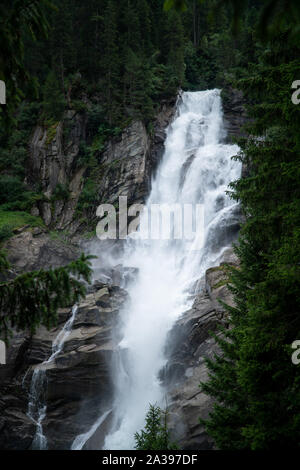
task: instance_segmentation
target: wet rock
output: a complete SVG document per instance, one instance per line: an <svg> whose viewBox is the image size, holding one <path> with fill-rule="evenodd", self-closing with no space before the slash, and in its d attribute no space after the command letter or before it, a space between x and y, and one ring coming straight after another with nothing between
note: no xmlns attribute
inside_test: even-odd
<svg viewBox="0 0 300 470"><path fill-rule="evenodd" d="M246 108L245 109L246 101L242 92L231 87L232 86L226 86L222 92L222 100L224 116L224 126L227 136L227 141L231 142L233 138L241 137L247 135L243 127L249 120L247 117Z"/></svg>
<svg viewBox="0 0 300 470"><path fill-rule="evenodd" d="M71 309L62 309L59 313L59 326L49 331L41 327L32 338L23 334L16 334L8 349L8 365L0 367L0 443L0 448L5 449L15 448L24 449L30 448L36 428L33 422L26 416L32 372L35 367L46 369L47 386L46 397L47 413L43 423L43 429L48 441L48 449L69 449L73 441L78 434L87 432L97 419L103 407L111 405L113 387L111 382L110 365L115 348L112 334L112 330L118 319L118 314L127 298L127 293L121 287L104 284L99 284L86 297L78 307L72 330L66 339L61 353L50 363L42 364L52 354L52 343L71 314ZM101 300L104 305L98 305Z"/></svg>
<svg viewBox="0 0 300 470"><path fill-rule="evenodd" d="M27 182L31 187L35 189L38 181L46 200L40 202L33 208L35 215L40 215L47 226L55 227L56 229L67 230L71 233L75 233L81 223L75 217L75 212L80 194L83 186L83 176L85 171L84 167L78 168L74 162L78 158L80 149L80 141L85 140L86 128L86 115L71 111L66 112L62 121L48 128L37 126L34 131L30 143L30 147L29 160L27 170ZM62 198L52 198L58 185L60 185L66 189L68 193L68 197Z"/></svg>
<svg viewBox="0 0 300 470"><path fill-rule="evenodd" d="M70 243L65 243L57 239L52 239L50 234L46 230L40 229L22 231L14 236L4 243L3 247L7 253L7 257L16 273L26 272L34 270L60 267L72 261L80 255L79 248Z"/></svg>
<svg viewBox="0 0 300 470"><path fill-rule="evenodd" d="M214 354L219 352L218 345L210 335L210 331L217 331L218 324L227 327L228 323L225 310L219 303L217 299L222 299L226 304L233 305L232 293L227 289L228 273L225 263L207 270L205 277L205 288L196 295L191 309L184 313L170 331L166 348L167 356L167 363L161 374L161 379L166 386L167 396L167 403L169 414L169 427L172 439L178 444L179 448L186 450L208 450L214 448L213 440L207 435L204 428L199 422L199 418L207 419L213 405L213 400L202 392L199 387L200 382L205 382L208 378L208 373L204 358L207 357L211 358ZM223 262L237 266L237 260L231 247L223 253Z"/></svg>

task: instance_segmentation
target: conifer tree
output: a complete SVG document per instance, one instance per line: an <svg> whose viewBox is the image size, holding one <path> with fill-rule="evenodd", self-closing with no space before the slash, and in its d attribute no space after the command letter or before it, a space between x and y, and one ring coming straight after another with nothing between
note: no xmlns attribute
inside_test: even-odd
<svg viewBox="0 0 300 470"><path fill-rule="evenodd" d="M177 449L177 446L173 443L170 442L170 438L169 433L167 426L167 411L163 411L161 408L156 405L150 405L149 410L146 416L145 429L135 433L135 438L136 444L135 448L138 450L166 450Z"/></svg>
<svg viewBox="0 0 300 470"><path fill-rule="evenodd" d="M291 84L300 73L299 50L290 39L289 31L285 31L270 43L259 64L253 65L248 76L238 83L252 104L249 111L253 121L249 129L252 136L241 141L242 152L238 157L248 168L248 176L232 184L234 198L241 202L246 218L236 250L240 260L240 268L232 271L231 282L236 306L227 308L232 329L223 332L225 337L216 337L223 354L207 362L211 375L209 382L202 385L202 390L215 398L217 402L206 425L208 431L214 438L220 449L248 449L257 450L300 449L300 369L291 361L293 341L300 337L300 281L299 261L300 241L300 188L299 184L300 166L300 141L299 137L300 109L291 102Z"/></svg>
<svg viewBox="0 0 300 470"><path fill-rule="evenodd" d="M109 123L111 124L116 121L120 113L119 106L120 69L118 41L117 14L115 0L109 0L105 9L103 22L102 53L102 68L105 79L103 82L106 105L107 114Z"/></svg>
<svg viewBox="0 0 300 470"><path fill-rule="evenodd" d="M167 64L169 76L168 77L169 82L169 86L174 87L174 91L178 88L183 84L185 70L184 55L184 47L185 43L184 38L184 34L181 17L178 13L171 11L168 15L166 27L166 32L165 37L167 52Z"/></svg>
<svg viewBox="0 0 300 470"><path fill-rule="evenodd" d="M57 322L57 312L58 308L63 306L72 305L85 295L86 290L83 282L90 282L91 274L90 261L92 257L83 255L77 260L72 262L67 266L46 271L40 270L22 274L13 279L0 282L0 336L7 342L11 334L11 329L24 330L28 329L32 335L38 326L42 325L48 328L54 327ZM0 271L1 277L5 277L10 266L4 254L0 250Z"/></svg>
<svg viewBox="0 0 300 470"><path fill-rule="evenodd" d="M66 104L61 88L61 84L53 70L50 70L47 76L43 89L43 107L45 115L49 118L58 122L61 118Z"/></svg>

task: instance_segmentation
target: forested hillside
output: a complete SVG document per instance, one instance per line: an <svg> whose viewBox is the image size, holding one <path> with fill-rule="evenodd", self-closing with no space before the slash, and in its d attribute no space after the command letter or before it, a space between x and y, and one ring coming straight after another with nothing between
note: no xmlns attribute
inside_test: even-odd
<svg viewBox="0 0 300 470"><path fill-rule="evenodd" d="M25 2L11 2L3 9L2 24L12 27L3 30L3 63L8 63L1 76L7 82L9 119L15 118L8 134L2 126L0 161L1 182L0 197L0 238L4 239L9 236L10 228L22 223L40 224L39 220L27 214L35 203L46 200L37 181L34 185L24 184L28 162L28 142L34 126L39 124L47 130L47 143L54 137L58 122L62 119L64 112L71 109L87 118L87 138L81 142L79 166L93 168L109 138L120 135L122 129L135 119L142 119L151 133L153 119L162 102L175 97L179 89L194 90L224 86L247 70L248 63L258 61L261 47L255 40L255 24L258 14L255 2L251 2L245 14L243 28L238 36L232 36L233 6L226 2L216 10L216 0L200 3L196 1L188 3L188 8L183 14L172 8L165 12L163 0L95 0L82 3L75 0L54 1L50 3L39 2L37 12L42 16L35 18L35 7ZM86 185L81 206L95 197L94 183L90 179ZM68 199L68 189L60 184L52 197L62 201ZM15 62L5 60L8 55L16 57ZM6 109L2 108L2 119L7 120ZM46 35L36 31L37 27L46 30ZM64 131L64 140L68 138L67 124ZM7 209L16 212L15 216L6 213ZM16 14L23 5L19 19Z"/></svg>
<svg viewBox="0 0 300 470"><path fill-rule="evenodd" d="M252 450L300 449L300 366L292 362L292 343L300 338L300 274L299 270L300 234L300 105L291 100L293 82L300 79L299 43L300 9L298 0L203 1L125 0L54 0L40 3L33 13L28 1L22 2L27 15L20 16L17 31L11 18L16 18L20 2L14 0L1 9L2 42L5 46L0 56L1 79L6 81L9 106L0 110L0 243L8 240L19 226L44 227L44 221L33 209L40 203L52 204L50 213L57 201L69 201L69 186L58 183L50 197L41 189L41 182L28 177L28 142L36 125L47 131L46 145L50 146L58 128L70 111L85 123L85 137L80 136L79 153L71 170L82 171L83 187L76 206L75 217L88 220L98 200L96 180L103 169L103 155L110 140L119 138L130 123L139 122L147 135L152 136L156 117L162 104L176 99L179 90L198 90L222 88L223 107L231 106L230 95L232 89L242 91L247 110L248 124L243 138L238 141L241 151L235 158L243 162L243 178L231 184L231 197L241 204L244 219L236 249L239 260L239 267L228 267L230 288L235 297L235 306L227 306L227 323L221 335L214 336L223 353L206 361L210 372L210 381L201 384L201 390L217 402L208 420L201 420L219 449ZM48 32L44 35L31 26L32 14ZM63 124L62 141L68 142L68 126ZM86 223L82 231L94 230L94 224ZM18 44L16 64L13 60L14 44ZM30 315L26 315L25 327L30 326Z"/></svg>

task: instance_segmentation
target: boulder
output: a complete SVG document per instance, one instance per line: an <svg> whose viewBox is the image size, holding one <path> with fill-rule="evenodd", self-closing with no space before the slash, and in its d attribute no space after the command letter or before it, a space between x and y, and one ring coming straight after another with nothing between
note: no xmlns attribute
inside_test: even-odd
<svg viewBox="0 0 300 470"><path fill-rule="evenodd" d="M30 230L24 229L4 243L3 247L7 253L8 260L17 274L34 270L54 268L62 266L72 261L78 257L80 253L78 248L72 244L64 242L58 238L52 238L50 233L45 230L38 228L34 228Z"/></svg>

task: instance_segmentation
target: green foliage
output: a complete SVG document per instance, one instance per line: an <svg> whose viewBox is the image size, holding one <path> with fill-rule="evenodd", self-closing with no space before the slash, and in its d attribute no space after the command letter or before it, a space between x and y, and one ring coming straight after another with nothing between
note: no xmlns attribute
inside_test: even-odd
<svg viewBox="0 0 300 470"><path fill-rule="evenodd" d="M53 70L51 70L47 76L45 83L42 90L43 94L43 109L47 120L51 120L58 121L60 120L64 111L66 105L64 96L62 91L61 91L59 82Z"/></svg>
<svg viewBox="0 0 300 470"><path fill-rule="evenodd" d="M0 119L1 127L10 125L14 120L13 116L17 105L23 97L24 83L28 78L28 72L24 65L24 35L21 33L25 31L30 35L33 40L42 35L46 35L48 27L48 23L46 19L45 12L49 7L53 8L53 5L47 0L6 0L1 2L0 9L0 41L1 45L0 58L0 80L4 80L6 84L8 100L7 105L0 107Z"/></svg>
<svg viewBox="0 0 300 470"><path fill-rule="evenodd" d="M36 124L40 107L37 103L29 103L23 102L19 108L15 119L17 123L18 127L14 129L8 134L0 130L0 210L7 210L20 211L28 210L32 207L33 203L42 196L32 191L24 184L25 170L28 153L28 139L32 129L32 126Z"/></svg>
<svg viewBox="0 0 300 470"><path fill-rule="evenodd" d="M138 450L169 450L178 449L175 444L170 442L169 432L167 426L167 411L164 411L155 405L150 405L149 410L146 417L145 429L140 431L140 433L136 432L134 437L136 443L135 448Z"/></svg>
<svg viewBox="0 0 300 470"><path fill-rule="evenodd" d="M63 201L67 201L70 197L70 191L67 185L60 183L58 183L55 188L51 197L51 200L54 201L60 200Z"/></svg>
<svg viewBox="0 0 300 470"><path fill-rule="evenodd" d="M91 270L90 265L91 256L86 256L82 254L79 259L64 267L53 269L46 271L42 270L26 273L18 276L12 280L0 283L0 335L7 342L12 328L16 328L19 330L29 329L32 335L38 326L42 325L48 328L53 327L57 322L57 309L60 307L73 304L85 295L85 288L80 279L90 283ZM0 259L0 270L5 271L8 265L2 252Z"/></svg>
<svg viewBox="0 0 300 470"><path fill-rule="evenodd" d="M11 227L9 224L2 224L4 225L0 225L0 242L2 242L10 238L13 234Z"/></svg>
<svg viewBox="0 0 300 470"><path fill-rule="evenodd" d="M92 179L91 177L86 179L85 183L80 195L77 207L77 211L80 213L87 211L91 208L94 208L97 200L97 185L93 178Z"/></svg>
<svg viewBox="0 0 300 470"><path fill-rule="evenodd" d="M91 136L94 136L97 132L99 128L100 124L101 126L105 122L106 116L104 106L97 103L95 104L93 103L90 107L87 112L88 126L88 130Z"/></svg>
<svg viewBox="0 0 300 470"><path fill-rule="evenodd" d="M9 227L11 231L26 225L30 225L32 227L36 227L43 226L43 223L41 219L26 212L16 211L5 211L0 209L0 227Z"/></svg>
<svg viewBox="0 0 300 470"><path fill-rule="evenodd" d="M0 176L0 205L11 201L15 201L19 199L24 192L24 186L22 182L16 176L12 176L5 174Z"/></svg>
<svg viewBox="0 0 300 470"><path fill-rule="evenodd" d="M101 0L100 4L93 1L79 3L74 0L52 0L58 10L49 12L49 39L34 42L25 33L24 40L26 44L25 59L28 71L37 78L42 87L44 121L51 123L60 120L63 111L67 106L81 113L85 113L101 119L96 125L106 122L111 128L122 127L122 122L129 118L141 118L147 123L154 117L157 106L157 100L174 95L183 82L184 68L184 51L185 38L182 17L173 11L164 13L162 0L150 2L143 0ZM83 98L87 92L95 98L92 111ZM93 127L93 117L88 121ZM96 116L96 106L99 112Z"/></svg>
<svg viewBox="0 0 300 470"><path fill-rule="evenodd" d="M49 235L52 240L62 242L64 245L69 246L70 244L70 237L71 235L69 231L65 230L58 230L56 231L51 231L50 230Z"/></svg>
<svg viewBox="0 0 300 470"><path fill-rule="evenodd" d="M275 450L282 449L300 449L300 370L291 361L291 343L300 337L300 319L299 315L300 293L299 253L300 249L300 188L299 184L300 168L300 141L299 137L300 109L291 102L290 85L300 74L299 49L293 44L289 31L282 31L276 40L270 42L266 51L261 54L259 63L249 67L247 75L237 83L251 103L248 113L253 120L249 126L250 137L240 141L242 152L237 158L248 166L248 176L232 184L232 197L240 202L247 218L242 228L236 252L240 260L240 269L231 271L231 287L235 300L235 308L227 307L231 328L216 338L223 353L206 362L210 372L210 381L202 385L202 390L216 399L215 407L206 423L207 430L221 449Z"/></svg>
<svg viewBox="0 0 300 470"><path fill-rule="evenodd" d="M14 211L15 212L4 210L3 209L4 206L0 206L0 243L8 239L13 235L13 231L18 228L28 225L31 227L39 227L43 226L43 222L39 217L33 216L26 212Z"/></svg>

